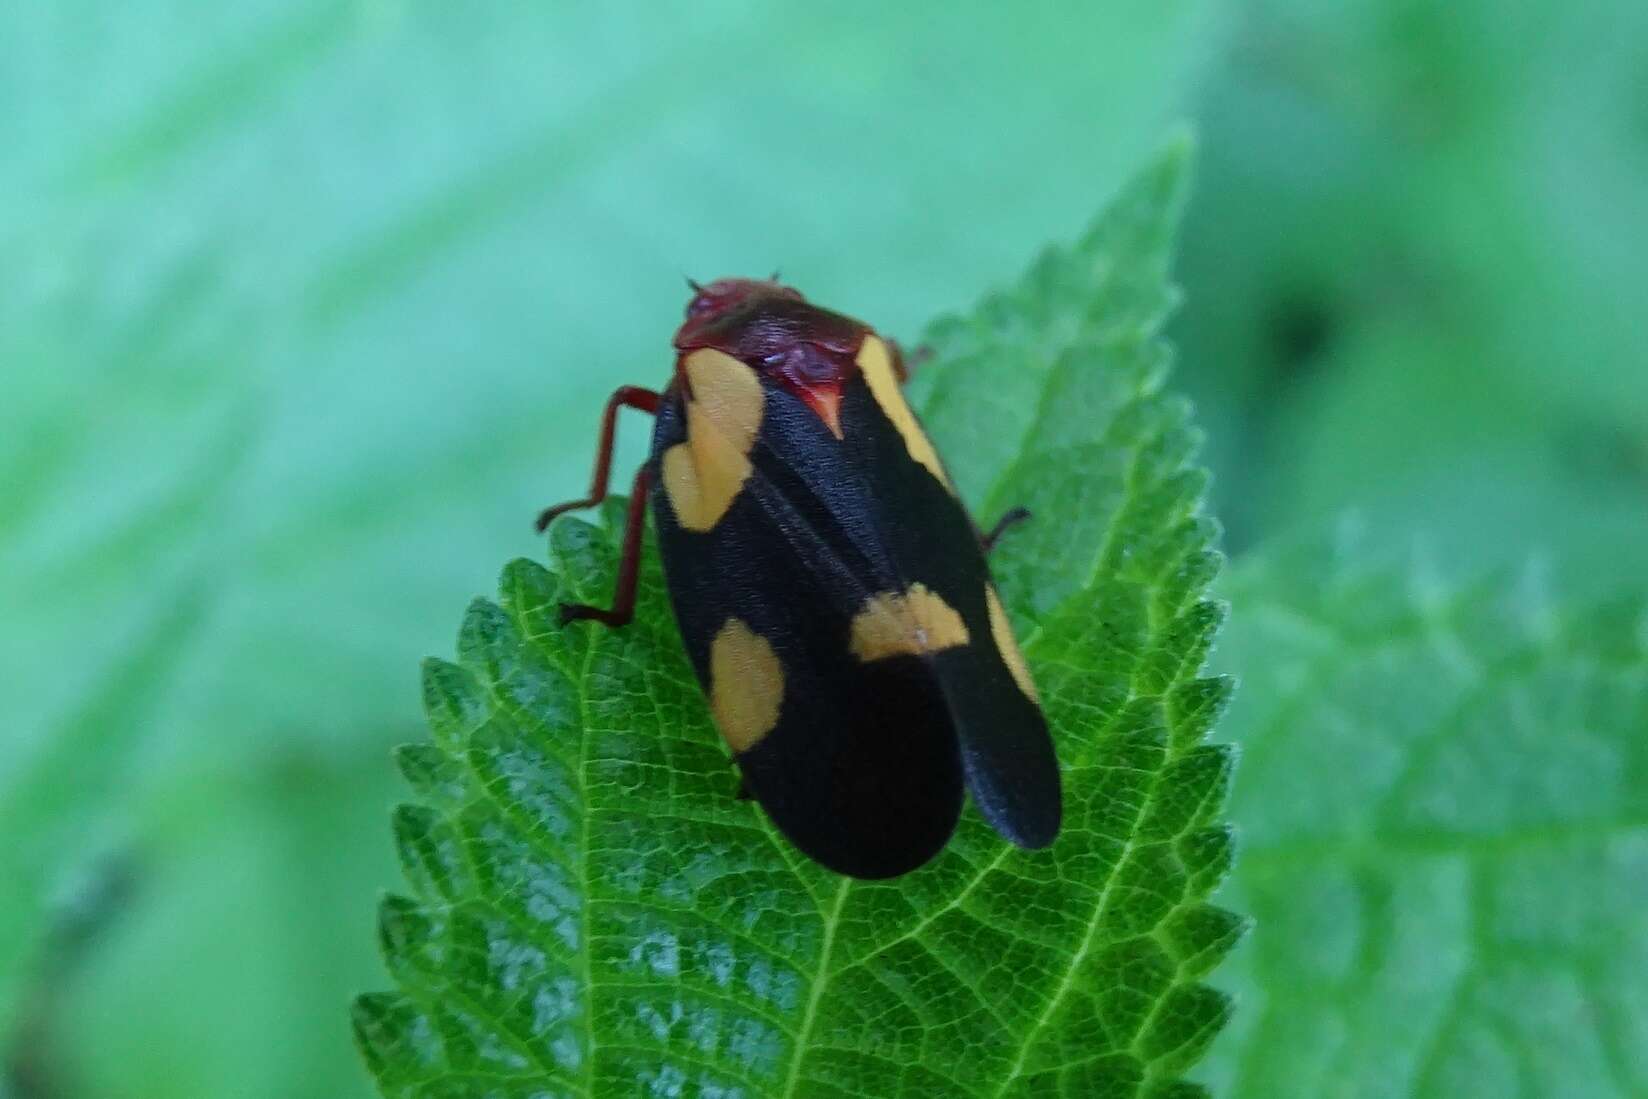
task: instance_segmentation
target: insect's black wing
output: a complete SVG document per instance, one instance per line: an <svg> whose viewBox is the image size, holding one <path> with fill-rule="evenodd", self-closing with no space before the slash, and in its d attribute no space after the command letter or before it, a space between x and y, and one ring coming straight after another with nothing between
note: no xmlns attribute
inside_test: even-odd
<svg viewBox="0 0 1648 1099"><path fill-rule="evenodd" d="M687 651L751 792L781 831L804 853L835 871L861 878L889 878L920 866L940 851L955 828L963 800L963 770L948 699L927 661L911 654L865 663L850 651L853 617L872 595L897 583L897 572L864 501L867 488L837 440L814 413L788 393L763 382L763 404L747 455L751 467L736 486L708 485L707 494L730 498L724 509L698 507L671 473L689 442L686 403L678 389L669 393L657 419L653 461L659 465L654 510L670 593ZM721 460L710 453L705 468Z"/></svg>
<svg viewBox="0 0 1648 1099"><path fill-rule="evenodd" d="M941 649L930 662L955 725L968 785L983 815L1001 834L1022 847L1039 848L1051 843L1060 828L1062 812L1059 769L1037 693L997 594L976 531L936 455L890 374L861 354L865 374L845 390L841 411L844 453L861 477L874 479L875 491L870 505L882 544L906 584L922 584L957 610L969 633L967 644Z"/></svg>

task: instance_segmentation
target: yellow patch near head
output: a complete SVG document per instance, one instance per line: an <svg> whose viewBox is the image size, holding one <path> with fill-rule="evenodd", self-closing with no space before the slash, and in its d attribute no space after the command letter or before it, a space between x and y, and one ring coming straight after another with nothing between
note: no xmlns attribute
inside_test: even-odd
<svg viewBox="0 0 1648 1099"><path fill-rule="evenodd" d="M885 343L875 335L866 335L856 357L856 362L878 404L900 433L912 458L923 465L950 491L954 490L935 449L908 403L892 367L891 356Z"/></svg>
<svg viewBox="0 0 1648 1099"><path fill-rule="evenodd" d="M1039 705L1039 693L1014 635L1010 621L997 593L992 585L986 585L987 605L993 639L1000 654L1017 684L1026 696Z"/></svg>
<svg viewBox="0 0 1648 1099"><path fill-rule="evenodd" d="M678 520L684 528L699 532L711 531L726 513L753 471L749 458L762 421L765 395L754 372L739 360L715 349L701 349L690 354L683 363L691 395L686 404L687 440L668 449L662 459L662 483Z"/></svg>
<svg viewBox="0 0 1648 1099"><path fill-rule="evenodd" d="M771 644L739 619L732 618L725 623L711 644L711 708L722 736L735 754L741 754L757 744L777 725L785 691L783 668Z"/></svg>
<svg viewBox="0 0 1648 1099"><path fill-rule="evenodd" d="M958 612L940 596L917 582L905 593L889 593L873 596L852 621L850 649L859 660L866 663L899 655L924 655L963 645L969 641L969 633Z"/></svg>

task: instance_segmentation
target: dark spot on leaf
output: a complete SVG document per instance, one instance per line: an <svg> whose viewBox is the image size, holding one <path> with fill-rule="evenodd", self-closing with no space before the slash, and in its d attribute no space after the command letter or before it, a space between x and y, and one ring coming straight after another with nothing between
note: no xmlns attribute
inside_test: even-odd
<svg viewBox="0 0 1648 1099"><path fill-rule="evenodd" d="M1339 320L1334 309L1318 294L1295 294L1281 296L1269 307L1264 324L1265 339L1274 367L1275 379L1279 386L1293 384L1314 373L1338 339Z"/></svg>
<svg viewBox="0 0 1648 1099"><path fill-rule="evenodd" d="M1557 440L1554 460L1576 475L1588 480L1624 481L1640 485L1648 483L1648 437L1629 429L1623 424L1595 418L1580 418L1567 423Z"/></svg>

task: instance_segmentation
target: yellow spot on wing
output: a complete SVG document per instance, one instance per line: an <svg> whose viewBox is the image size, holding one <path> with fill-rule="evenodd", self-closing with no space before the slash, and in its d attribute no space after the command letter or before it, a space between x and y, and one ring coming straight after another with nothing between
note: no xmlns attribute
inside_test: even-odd
<svg viewBox="0 0 1648 1099"><path fill-rule="evenodd" d="M735 754L741 754L757 744L777 725L784 695L784 675L782 666L771 644L739 619L732 618L725 623L711 644L711 708L723 738Z"/></svg>
<svg viewBox="0 0 1648 1099"><path fill-rule="evenodd" d="M1026 696L1040 705L1039 693L1014 635L1010 621L994 587L986 585L986 597L992 635L998 650L1017 684Z"/></svg>
<svg viewBox="0 0 1648 1099"><path fill-rule="evenodd" d="M689 531L711 531L726 513L753 471L749 458L762 421L765 395L754 372L742 362L718 350L700 349L686 357L684 364L690 394L686 404L687 440L666 450L662 463L663 484L678 521Z"/></svg>
<svg viewBox="0 0 1648 1099"><path fill-rule="evenodd" d="M900 433L912 458L926 467L947 489L954 490L934 447L909 405L894 372L889 351L885 343L875 335L866 335L856 357L856 362L878 404Z"/></svg>
<svg viewBox="0 0 1648 1099"><path fill-rule="evenodd" d="M764 402L763 391L754 371L738 359L716 349L700 349L687 356L684 365L691 392L690 413L696 413L702 426L712 427L740 452L749 453L761 423Z"/></svg>
<svg viewBox="0 0 1648 1099"><path fill-rule="evenodd" d="M969 633L958 612L924 585L916 583L905 593L889 593L873 596L852 621L850 649L862 663L900 655L924 655L967 644Z"/></svg>

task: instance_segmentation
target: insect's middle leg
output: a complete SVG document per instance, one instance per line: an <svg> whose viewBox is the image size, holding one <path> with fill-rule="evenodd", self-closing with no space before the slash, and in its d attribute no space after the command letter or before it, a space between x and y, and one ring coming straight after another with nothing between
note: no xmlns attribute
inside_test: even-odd
<svg viewBox="0 0 1648 1099"><path fill-rule="evenodd" d="M536 521L536 530L543 532L555 517L569 511L598 505L606 498L615 443L617 413L622 406L655 415L663 398L660 393L640 387L622 386L614 392L604 410L597 450L596 462L589 495L585 498L556 505L541 512Z"/></svg>
<svg viewBox="0 0 1648 1099"><path fill-rule="evenodd" d="M651 485L652 465L648 463L641 466L632 483L613 605L608 609L582 604L563 603L560 608L560 620L563 625L578 620L594 620L616 629L632 622L638 587L638 574L646 516L647 499Z"/></svg>

